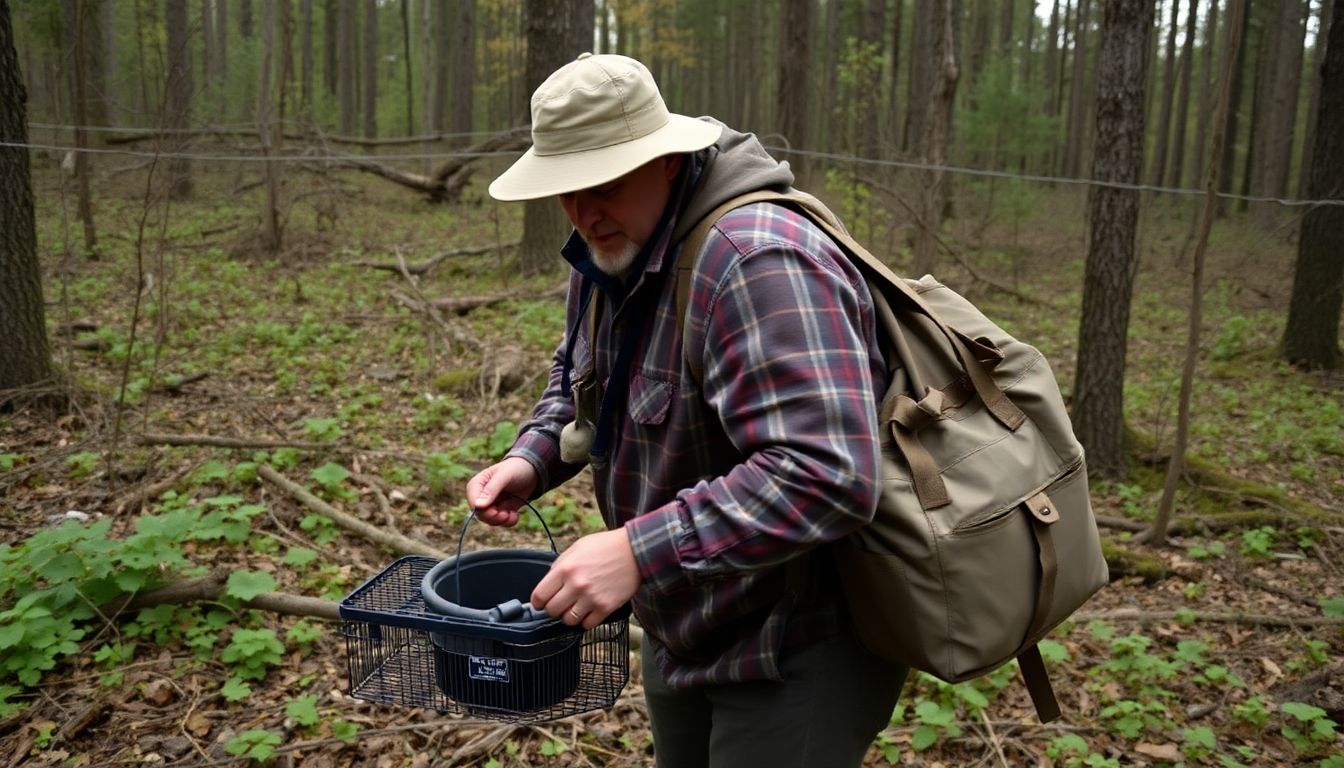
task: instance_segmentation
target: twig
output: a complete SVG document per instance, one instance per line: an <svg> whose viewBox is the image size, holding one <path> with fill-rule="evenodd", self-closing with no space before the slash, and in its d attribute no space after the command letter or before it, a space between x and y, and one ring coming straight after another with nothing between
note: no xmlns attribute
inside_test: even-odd
<svg viewBox="0 0 1344 768"><path fill-rule="evenodd" d="M979 713L989 739L1000 764L1003 768L1009 768L1009 764L1006 759L1001 744L993 726L988 717L984 709L980 709Z"/></svg>
<svg viewBox="0 0 1344 768"><path fill-rule="evenodd" d="M202 446L255 449L292 448L307 450L340 450L335 444L318 442L285 440L274 440L255 438L236 438L199 434L182 434L146 433L136 437L136 442L141 445Z"/></svg>
<svg viewBox="0 0 1344 768"><path fill-rule="evenodd" d="M257 468L258 475L272 484L286 491L311 510L327 517L341 527L374 542L388 547L399 554L419 554L445 559L451 556L447 552L406 536L384 530L336 509L310 493L304 488L284 477L270 467L264 465Z"/></svg>
<svg viewBox="0 0 1344 768"><path fill-rule="evenodd" d="M142 504L157 497L166 491L172 488L183 478L188 476L196 470L200 465L194 464L184 469L179 471L164 479L149 485L136 488L114 501L113 506L114 513L118 515L128 511L132 512L137 510Z"/></svg>

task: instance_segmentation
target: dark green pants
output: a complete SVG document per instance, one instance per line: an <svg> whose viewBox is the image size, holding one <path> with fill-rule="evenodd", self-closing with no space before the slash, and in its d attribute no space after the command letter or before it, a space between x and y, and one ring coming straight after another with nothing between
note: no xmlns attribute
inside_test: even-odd
<svg viewBox="0 0 1344 768"><path fill-rule="evenodd" d="M878 732L887 725L907 672L903 666L886 662L865 651L847 631L838 638L785 655L780 668L785 680L699 687L676 691L665 685L647 640L642 649L642 671L647 703L651 718L657 768L795 768L857 768Z"/></svg>

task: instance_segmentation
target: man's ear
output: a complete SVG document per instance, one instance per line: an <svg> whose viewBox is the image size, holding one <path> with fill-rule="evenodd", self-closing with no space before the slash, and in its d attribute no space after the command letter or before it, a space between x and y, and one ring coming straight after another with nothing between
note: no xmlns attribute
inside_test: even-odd
<svg viewBox="0 0 1344 768"><path fill-rule="evenodd" d="M669 183L674 182L680 172L684 158L684 154L673 154L664 156L665 164L664 168L666 177Z"/></svg>

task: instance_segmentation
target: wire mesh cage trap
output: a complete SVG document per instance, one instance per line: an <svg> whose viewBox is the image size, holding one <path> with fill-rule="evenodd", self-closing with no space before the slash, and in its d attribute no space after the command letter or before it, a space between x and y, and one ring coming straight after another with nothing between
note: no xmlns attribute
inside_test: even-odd
<svg viewBox="0 0 1344 768"><path fill-rule="evenodd" d="M531 608L525 601L555 556L554 552L511 549L461 553L460 542L457 556L441 562L429 557L409 556L398 559L339 603L346 646L351 696L368 701L420 707L515 723L539 723L613 705L629 678L628 605L611 615L604 623L584 632Z"/></svg>

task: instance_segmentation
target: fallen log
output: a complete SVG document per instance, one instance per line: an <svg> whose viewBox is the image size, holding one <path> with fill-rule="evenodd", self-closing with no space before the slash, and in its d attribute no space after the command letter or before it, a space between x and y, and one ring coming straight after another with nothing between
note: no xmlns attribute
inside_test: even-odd
<svg viewBox="0 0 1344 768"><path fill-rule="evenodd" d="M141 445L202 446L253 449L270 449L287 447L305 450L332 450L336 448L333 444L307 441L276 440L253 438L236 438L199 434L182 434L146 433L136 437L135 441Z"/></svg>
<svg viewBox="0 0 1344 768"><path fill-rule="evenodd" d="M409 263L405 264L405 272L417 276L424 275L448 258L463 256L479 255L500 249L516 247L521 242L516 240L511 242L450 250L439 253L422 262ZM355 261L354 265L392 272L398 274L402 274L402 266L397 263L362 261Z"/></svg>

